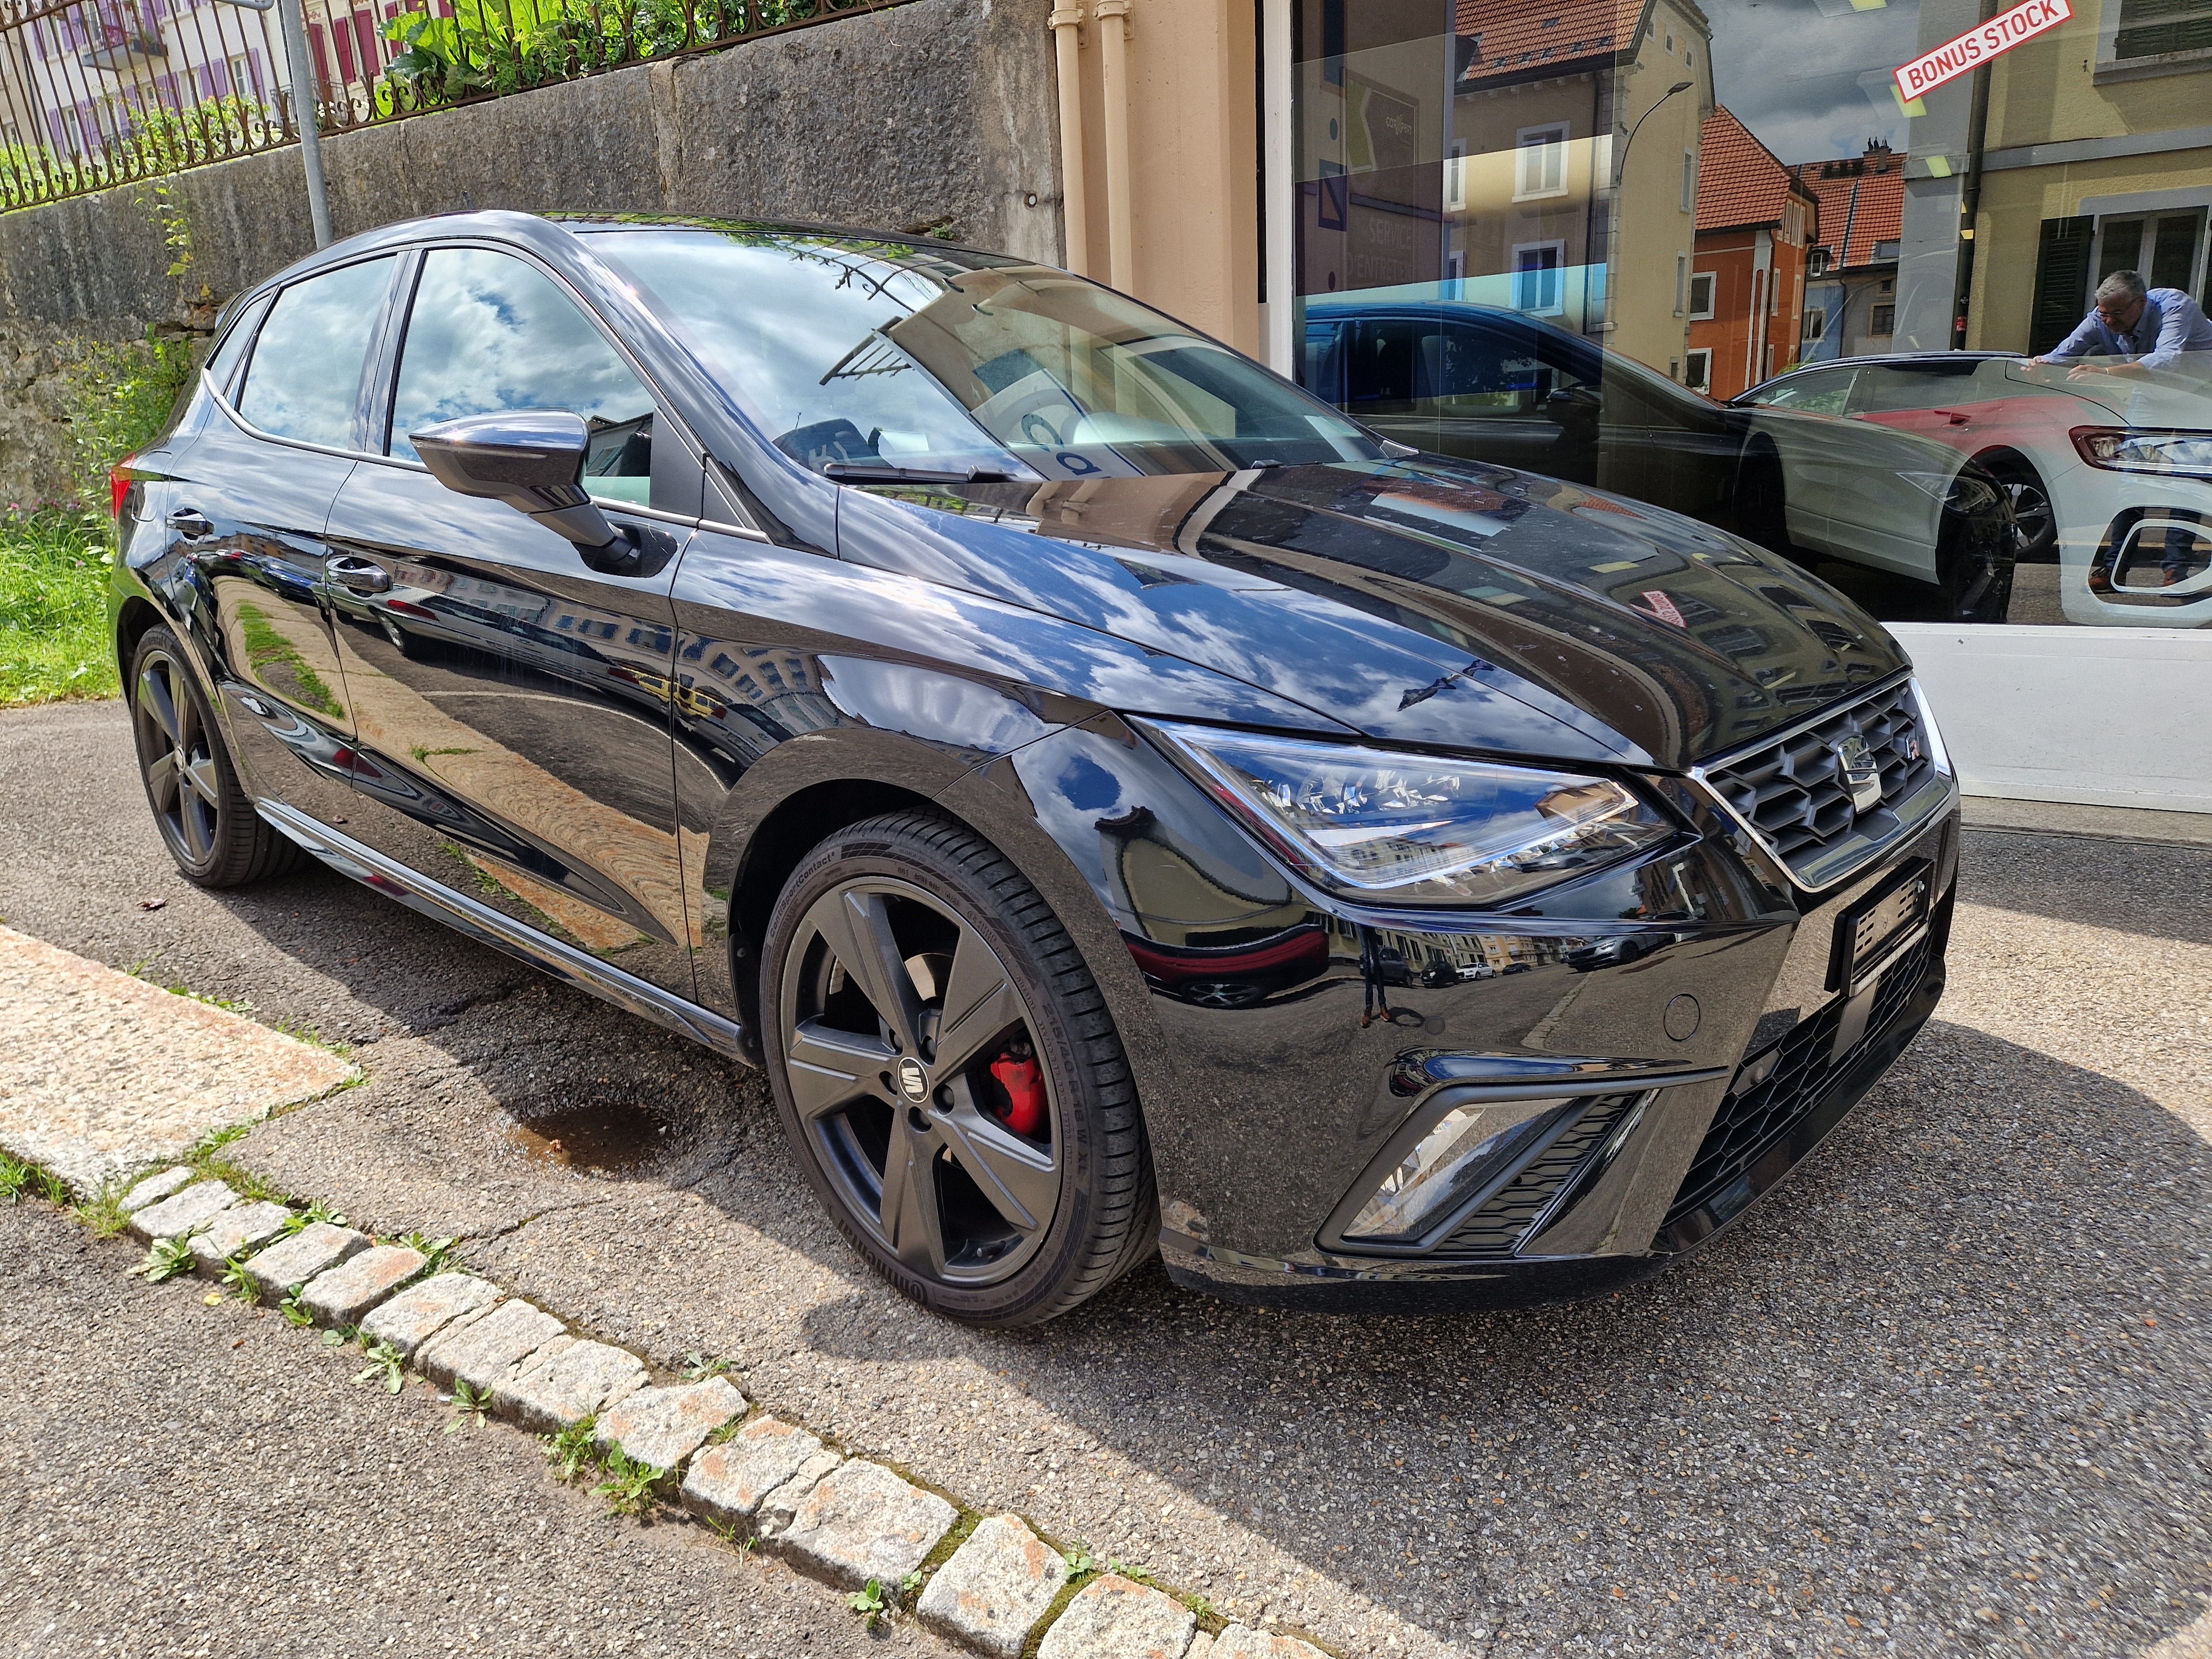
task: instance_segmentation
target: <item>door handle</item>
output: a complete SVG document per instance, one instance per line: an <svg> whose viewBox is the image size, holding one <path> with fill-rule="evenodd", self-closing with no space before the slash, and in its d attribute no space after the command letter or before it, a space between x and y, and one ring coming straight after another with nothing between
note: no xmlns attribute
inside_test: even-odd
<svg viewBox="0 0 2212 1659"><path fill-rule="evenodd" d="M213 522L195 508L183 507L171 512L165 519L167 527L187 539L199 539L212 536L216 532Z"/></svg>
<svg viewBox="0 0 2212 1659"><path fill-rule="evenodd" d="M341 556L327 559L325 568L333 580L356 592L374 593L386 592L393 585L389 573L379 564L368 559Z"/></svg>

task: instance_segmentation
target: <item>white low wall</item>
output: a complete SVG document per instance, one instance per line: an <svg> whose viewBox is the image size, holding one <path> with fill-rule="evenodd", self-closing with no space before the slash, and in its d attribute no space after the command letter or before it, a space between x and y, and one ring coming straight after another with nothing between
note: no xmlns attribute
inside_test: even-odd
<svg viewBox="0 0 2212 1659"><path fill-rule="evenodd" d="M1913 659L1968 795L2212 813L2212 629L2112 629L2082 626L1956 626L1927 623L1888 623Z"/></svg>

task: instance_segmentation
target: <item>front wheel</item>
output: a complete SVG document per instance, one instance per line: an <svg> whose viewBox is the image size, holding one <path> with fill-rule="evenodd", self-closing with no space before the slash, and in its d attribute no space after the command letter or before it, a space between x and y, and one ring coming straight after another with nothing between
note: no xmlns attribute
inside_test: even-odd
<svg viewBox="0 0 2212 1659"><path fill-rule="evenodd" d="M769 1070L784 1126L807 1176L846 1237L898 1289L955 1319L1000 1328L1038 1323L1077 1305L1146 1257L1157 1236L1156 1202L1133 1079L1105 1003L1068 934L1042 899L1005 857L969 831L932 815L907 811L872 819L835 834L804 860L781 894L768 927L760 1006Z"/></svg>

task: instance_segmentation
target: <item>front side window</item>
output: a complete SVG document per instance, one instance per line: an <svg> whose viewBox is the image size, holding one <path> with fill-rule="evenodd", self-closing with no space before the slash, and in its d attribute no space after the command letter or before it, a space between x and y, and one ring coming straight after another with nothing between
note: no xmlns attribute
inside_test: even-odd
<svg viewBox="0 0 2212 1659"><path fill-rule="evenodd" d="M649 501L654 403L648 391L574 301L538 269L512 255L484 248L440 248L426 255L410 315L392 407L389 453L408 459L416 457L409 434L469 415L521 410L560 410L583 416L592 436L583 483L594 496L641 506Z"/></svg>
<svg viewBox="0 0 2212 1659"><path fill-rule="evenodd" d="M631 275L773 443L811 469L838 465L1068 477L1237 470L1268 460L1285 465L1378 458L1379 447L1357 424L1235 353L1123 297L1062 271L989 256L791 233L675 228L595 234L595 250Z"/></svg>
<svg viewBox="0 0 2212 1659"><path fill-rule="evenodd" d="M254 343L238 406L243 417L264 433L331 448L353 449L363 365L397 259L386 257L340 268L291 285L279 294Z"/></svg>

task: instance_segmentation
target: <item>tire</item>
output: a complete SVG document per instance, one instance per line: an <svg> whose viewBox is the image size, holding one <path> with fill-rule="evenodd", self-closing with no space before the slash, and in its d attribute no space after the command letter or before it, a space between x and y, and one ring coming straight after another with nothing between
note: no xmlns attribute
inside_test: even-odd
<svg viewBox="0 0 2212 1659"><path fill-rule="evenodd" d="M900 1291L945 1316L981 1327L1012 1328L1042 1323L1094 1295L1152 1254L1158 1234L1157 1200L1133 1078L1105 1002L1075 945L1042 897L1005 857L970 831L928 813L884 815L840 831L809 854L789 878L769 919L759 1002L769 1073L784 1127L808 1179L846 1239ZM1038 1070L1042 1101L1021 1073L1023 1042ZM943 1024L950 992L955 1023Z"/></svg>
<svg viewBox="0 0 2212 1659"><path fill-rule="evenodd" d="M260 818L241 785L206 696L183 648L170 629L156 626L142 636L133 653L129 684L135 739L142 781L167 850L186 879L204 888L229 888L262 880L298 867L301 849Z"/></svg>
<svg viewBox="0 0 2212 1659"><path fill-rule="evenodd" d="M2057 541L2055 510L2046 488L2035 468L2022 457L2007 454L1988 458L1983 462L2010 501L2015 525L2015 562L2052 563L2057 562Z"/></svg>
<svg viewBox="0 0 2212 1659"><path fill-rule="evenodd" d="M1747 455L1740 475L1736 504L1738 533L1748 540L1786 558L1796 556L1787 528L1786 481L1778 458L1770 451L1759 450Z"/></svg>
<svg viewBox="0 0 2212 1659"><path fill-rule="evenodd" d="M1979 514L1945 511L1936 551L1937 579L1931 620L1947 623L2002 623L2008 615L2014 572L2015 550L2008 513L2001 521Z"/></svg>

